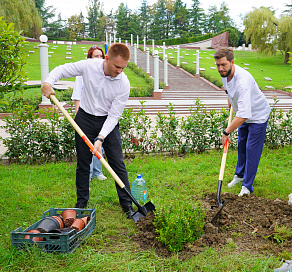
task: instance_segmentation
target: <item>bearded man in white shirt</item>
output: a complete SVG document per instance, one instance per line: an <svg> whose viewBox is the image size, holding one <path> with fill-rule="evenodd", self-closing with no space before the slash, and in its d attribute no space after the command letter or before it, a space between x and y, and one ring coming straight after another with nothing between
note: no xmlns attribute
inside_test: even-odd
<svg viewBox="0 0 292 272"><path fill-rule="evenodd" d="M238 159L234 179L228 185L229 189L242 181L242 188L239 196L250 193L254 191L253 184L257 171L263 147L268 119L271 111L269 104L266 98L259 88L251 74L239 66L234 64L234 54L231 48L219 48L214 55L218 71L220 73L225 91L228 97L228 104L231 105L236 113L236 116L228 127L223 131L222 140L223 146L227 140L230 144L231 142L229 135L231 132L238 128Z"/></svg>
<svg viewBox="0 0 292 272"><path fill-rule="evenodd" d="M90 164L92 159L92 155L97 151L102 155L102 147L104 148L109 164L125 185L130 193L130 187L127 172L123 160L121 140L118 122L121 116L129 96L130 90L130 84L128 78L123 72L130 58L130 52L127 46L120 43L116 43L111 46L105 59L89 59L63 65L57 67L51 71L41 88L42 94L48 98L55 93L52 87L60 78L67 78L79 76L83 76L84 88L79 109L75 119L76 122L92 143L96 139L93 152L90 151L85 143L76 132L75 137L77 156L76 180L77 196L76 208L85 208L89 199L89 184ZM128 195L116 184L120 204L130 219L133 212L132 202Z"/></svg>

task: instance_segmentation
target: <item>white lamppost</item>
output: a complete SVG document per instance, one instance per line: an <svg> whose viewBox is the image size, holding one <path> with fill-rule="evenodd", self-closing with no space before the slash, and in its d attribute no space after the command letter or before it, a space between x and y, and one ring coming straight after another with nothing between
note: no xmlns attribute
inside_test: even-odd
<svg viewBox="0 0 292 272"><path fill-rule="evenodd" d="M48 38L46 35L42 35L38 38L41 42L40 46L39 44L40 52L40 57L41 75L41 84L43 84L46 79L48 74L49 74L49 70L48 51L49 45L46 44L47 40L48 42ZM51 100L42 95L42 100L41 105L51 105Z"/></svg>

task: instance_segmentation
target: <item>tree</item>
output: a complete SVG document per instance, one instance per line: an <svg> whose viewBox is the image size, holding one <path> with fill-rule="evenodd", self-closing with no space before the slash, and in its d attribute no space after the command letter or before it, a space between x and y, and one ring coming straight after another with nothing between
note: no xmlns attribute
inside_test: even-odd
<svg viewBox="0 0 292 272"><path fill-rule="evenodd" d="M141 30L142 30L141 33L142 36L146 37L147 40L148 38L149 29L150 21L150 8L147 2L147 0L142 0L142 2L141 6L139 10L139 18Z"/></svg>
<svg viewBox="0 0 292 272"><path fill-rule="evenodd" d="M290 55L292 51L292 16L282 16L279 21L279 31L278 35L279 39L279 46L281 50L284 50L285 54L284 64L288 63Z"/></svg>
<svg viewBox="0 0 292 272"><path fill-rule="evenodd" d="M188 35L188 28L189 24L188 11L186 7L186 4L183 4L182 0L176 0L174 4L174 19L173 23L174 27L174 33L180 37Z"/></svg>
<svg viewBox="0 0 292 272"><path fill-rule="evenodd" d="M150 37L156 40L161 40L166 39L169 37L171 30L172 18L173 14L171 10L171 2L168 2L168 8L166 0L159 0L151 6L151 14L153 19L150 28Z"/></svg>
<svg viewBox="0 0 292 272"><path fill-rule="evenodd" d="M73 39L82 38L84 37L84 34L82 22L80 15L73 15L69 18L68 19L68 25L69 39Z"/></svg>
<svg viewBox="0 0 292 272"><path fill-rule="evenodd" d="M59 13L57 17L57 20L50 23L49 23L44 32L49 38L60 37L67 37L68 35L68 33L66 25L66 20L64 20L61 18L61 14Z"/></svg>
<svg viewBox="0 0 292 272"><path fill-rule="evenodd" d="M220 8L218 14L220 23L219 24L219 29L218 27L217 32L219 32L228 28L234 26L234 23L229 14L229 8L228 8L226 3L224 2L222 2L220 6Z"/></svg>
<svg viewBox="0 0 292 272"><path fill-rule="evenodd" d="M0 16L0 38L1 36L0 48L0 99L3 99L5 93L14 91L19 90L21 86L26 79L23 69L24 64L26 64L27 54L26 50L23 46L26 44L25 39L21 34L14 29L14 23L7 24Z"/></svg>
<svg viewBox="0 0 292 272"><path fill-rule="evenodd" d="M215 33L219 31L217 31L220 27L220 19L217 7L215 5L213 6L209 6L208 11L207 21L205 24L205 31L211 33Z"/></svg>
<svg viewBox="0 0 292 272"><path fill-rule="evenodd" d="M202 33L201 28L201 26L203 18L204 11L203 9L199 7L200 3L199 0L193 0L192 7L189 11L190 25L190 31L192 34L193 35L200 34Z"/></svg>
<svg viewBox="0 0 292 272"><path fill-rule="evenodd" d="M278 23L278 19L274 16L274 12L269 9L271 8L262 7L258 9L256 8L251 12L247 14L244 20L244 24L245 28L244 32L247 42L249 38L254 47L258 49L258 52L264 52L262 53L267 54L271 53L275 55L278 43L277 36L278 28L277 30Z"/></svg>
<svg viewBox="0 0 292 272"><path fill-rule="evenodd" d="M46 0L35 0L35 5L36 7L39 11L41 17L43 21L43 27L46 28L50 25L50 21L55 17L56 8L55 8L52 6L46 6Z"/></svg>
<svg viewBox="0 0 292 272"><path fill-rule="evenodd" d="M14 29L19 32L19 31L23 30L23 35L36 38L42 33L42 20L39 14L38 10L35 5L34 0L21 0L23 1L15 0L0 0L0 15L9 23L14 23Z"/></svg>
<svg viewBox="0 0 292 272"><path fill-rule="evenodd" d="M117 34L120 38L121 37L126 40L129 40L131 36L131 34L135 34L131 28L131 10L123 3L121 3L118 7L115 17L116 19L116 26Z"/></svg>
<svg viewBox="0 0 292 272"><path fill-rule="evenodd" d="M89 36L93 38L98 38L100 39L104 32L104 25L101 25L101 19L104 15L103 10L103 4L98 0L90 0L89 3L88 11L88 15L87 20L88 18L88 24Z"/></svg>

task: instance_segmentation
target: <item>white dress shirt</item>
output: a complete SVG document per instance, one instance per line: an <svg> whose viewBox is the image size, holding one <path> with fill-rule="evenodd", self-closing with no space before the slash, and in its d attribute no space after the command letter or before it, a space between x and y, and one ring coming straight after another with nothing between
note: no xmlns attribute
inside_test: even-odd
<svg viewBox="0 0 292 272"><path fill-rule="evenodd" d="M69 63L59 66L52 70L45 81L52 85L61 78L67 78L79 76L83 76L83 84L84 88L80 102L80 107L86 112L95 116L108 116L100 132L101 135L105 137L112 131L117 124L122 114L130 93L130 83L127 77L123 72L116 77L105 76L103 68L104 59L86 59L88 60L83 60L73 63Z"/></svg>
<svg viewBox="0 0 292 272"><path fill-rule="evenodd" d="M258 86L251 74L239 66L235 64L235 71L233 77L231 81L227 82L227 77L222 77L222 81L225 89L227 92L228 98L235 112L237 117L243 118L247 118L246 123L265 123L269 117L271 109L267 100L265 96L261 91Z"/></svg>
<svg viewBox="0 0 292 272"><path fill-rule="evenodd" d="M71 98L73 100L78 100L80 101L82 96L83 88L83 80L82 76L77 76L74 84L73 92Z"/></svg>

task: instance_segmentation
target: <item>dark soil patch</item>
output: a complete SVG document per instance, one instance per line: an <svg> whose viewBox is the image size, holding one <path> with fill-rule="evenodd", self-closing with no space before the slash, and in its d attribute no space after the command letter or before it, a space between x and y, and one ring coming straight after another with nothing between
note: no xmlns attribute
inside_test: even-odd
<svg viewBox="0 0 292 272"><path fill-rule="evenodd" d="M216 194L212 193L201 200L203 206L206 210L205 219L205 224L203 236L192 244L186 244L183 249L180 256L184 259L191 255L196 254L204 250L204 246L215 248L219 248L228 243L233 243L235 246L234 253L236 254L244 251L248 251L252 254L271 254L277 256L284 251L292 253L292 246L291 248L292 236L288 237L280 242L274 228L277 226L284 226L291 231L292 225L292 206L289 206L286 201L279 199L271 200L258 197L253 194L239 197L235 194L225 193L220 196L225 200L225 206L214 224L210 223L213 217L218 209L210 210L211 206L216 205ZM157 236L153 222L156 216L152 213L148 213L146 217L140 219L137 223L139 231L133 238L139 245L140 248L146 249L155 249L157 255L168 257L172 254L162 243L157 240Z"/></svg>

